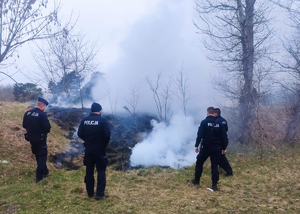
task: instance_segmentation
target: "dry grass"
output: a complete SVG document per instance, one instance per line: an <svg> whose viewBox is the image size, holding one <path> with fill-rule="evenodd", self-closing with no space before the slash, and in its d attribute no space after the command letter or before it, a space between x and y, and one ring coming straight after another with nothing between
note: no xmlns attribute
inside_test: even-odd
<svg viewBox="0 0 300 214"><path fill-rule="evenodd" d="M0 151L0 156L3 157L8 156L12 160L16 157L18 161L23 161L27 162L28 158L27 152L22 152L25 151L30 150L30 144L24 138L25 129L22 126L23 116L27 109L26 107L30 104L28 103L0 103L0 136L0 140L2 147ZM64 151L64 149L69 142L65 137L68 133L64 131L54 123L50 119L51 127L51 131L48 137L48 142L49 152L56 153L60 151Z"/></svg>
<svg viewBox="0 0 300 214"><path fill-rule="evenodd" d="M1 114L0 161L4 157L12 162L6 164L0 163L0 213L288 213L300 213L300 185L299 181L300 173L299 167L300 163L299 153L300 149L299 145L277 148L269 148L265 154L264 166L260 165L259 155L255 149L247 147L241 147L231 148L228 158L232 165L235 176L226 178L221 175L219 184L220 192L210 192L206 188L211 186L209 162L205 164L204 172L199 187L187 183L186 179L193 177L194 170L192 166L186 169L174 170L157 167L121 172L115 171L109 167L107 171L107 192L109 198L98 201L87 198L83 180L85 171L83 166L79 170L71 171L55 169L52 164L48 163L50 167L50 176L38 184L34 184L35 164L31 156L29 145L22 137L22 130L15 130L14 127L19 127L24 112L22 104L7 103L2 104L1 108L6 107L5 113ZM63 140L65 133L53 124L52 133L49 137L49 152L59 152L67 141ZM18 150L14 149L13 142L15 142ZM7 130L4 135L3 129ZM16 110L12 111L13 106Z"/></svg>
<svg viewBox="0 0 300 214"><path fill-rule="evenodd" d="M35 157L32 155L31 150L30 143L24 139L24 133L26 132L22 125L23 116L27 109L26 107L31 105L30 103L0 102L0 160L5 160L11 163L17 163L18 165L13 164L12 169L7 169L10 171L19 166L34 168L35 166ZM68 133L62 130L54 123L50 119L51 127L52 125L51 132L48 137L49 155L61 152L64 152L65 147L70 142L65 137ZM0 172L0 176L9 172L4 171ZM54 168L51 164L49 168Z"/></svg>

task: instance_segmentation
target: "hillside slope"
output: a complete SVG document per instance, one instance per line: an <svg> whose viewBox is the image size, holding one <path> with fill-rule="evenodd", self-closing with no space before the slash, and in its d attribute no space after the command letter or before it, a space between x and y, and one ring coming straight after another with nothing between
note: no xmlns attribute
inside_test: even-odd
<svg viewBox="0 0 300 214"><path fill-rule="evenodd" d="M107 171L107 193L109 198L98 201L88 198L85 191L84 176L85 170L82 166L77 170L57 169L54 164L48 161L50 176L39 183L35 184L35 161L30 149L29 143L23 139L22 117L28 104L10 103L0 103L0 213L145 213L300 213L300 185L299 181L300 173L299 167L300 163L300 144L277 148L265 148L264 163L261 167L259 156L255 148L241 146L229 149L228 158L234 170L234 177L224 177L224 172L220 170L221 174L219 184L220 192L210 192L206 188L211 186L209 161L205 164L200 186L189 185L185 180L193 177L194 166L178 170L153 167L147 169L129 170L125 172L115 171L113 167L109 167ZM48 142L49 154L56 154L64 151L65 147L70 141L65 137L69 135L51 121L52 129Z"/></svg>

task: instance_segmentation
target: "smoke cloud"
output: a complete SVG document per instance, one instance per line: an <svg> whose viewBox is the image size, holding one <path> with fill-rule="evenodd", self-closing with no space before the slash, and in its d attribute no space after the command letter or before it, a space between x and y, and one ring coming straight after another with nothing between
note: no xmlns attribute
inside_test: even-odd
<svg viewBox="0 0 300 214"><path fill-rule="evenodd" d="M140 166L147 167L155 165L164 166L168 166L172 168L180 168L191 165L195 162L196 158L196 154L194 151L195 138L196 139L197 128L192 117L186 117L182 115L176 115L172 117L169 125L152 120L151 123L153 127L153 131L140 143L135 146L132 150L132 154L130 158L131 166Z"/></svg>
<svg viewBox="0 0 300 214"><path fill-rule="evenodd" d="M137 107L137 111L154 113L156 108L150 88L145 79L149 77L154 83L158 73L162 72L162 78L160 84L162 90L167 83L170 77L174 77L182 66L188 77L188 89L192 98L187 106L189 112L197 113L199 109L204 111L209 104L213 91L210 86L209 73L211 66L207 61L201 49L201 43L199 40L199 35L195 33L196 30L192 20L197 17L194 7L194 1L160 1L150 14L143 15L132 25L127 35L119 44L118 58L103 70L105 74L105 80L109 88L103 84L103 80L99 80L99 82L92 91L93 100L100 102L106 111L110 109L111 103L116 107L117 111L123 111L123 107L126 103L123 99L130 99L130 93L129 89L130 85L134 86L139 89L138 92L140 99ZM178 112L178 106L174 101L171 105L171 112ZM176 91L176 86L173 82L171 90Z"/></svg>

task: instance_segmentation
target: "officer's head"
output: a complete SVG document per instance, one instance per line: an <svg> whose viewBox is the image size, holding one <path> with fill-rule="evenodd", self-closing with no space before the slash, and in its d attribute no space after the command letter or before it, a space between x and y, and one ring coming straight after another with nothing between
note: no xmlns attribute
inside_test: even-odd
<svg viewBox="0 0 300 214"><path fill-rule="evenodd" d="M47 108L46 107L49 103L44 99L40 97L39 96L37 103L37 108L38 108L42 111L43 111Z"/></svg>
<svg viewBox="0 0 300 214"><path fill-rule="evenodd" d="M214 107L208 107L207 110L207 115L213 116L214 112Z"/></svg>
<svg viewBox="0 0 300 214"><path fill-rule="evenodd" d="M214 111L214 116L217 117L221 115L221 110L219 108L215 108Z"/></svg>
<svg viewBox="0 0 300 214"><path fill-rule="evenodd" d="M101 105L97 103L93 103L91 106L91 112L96 114L100 114L102 109Z"/></svg>

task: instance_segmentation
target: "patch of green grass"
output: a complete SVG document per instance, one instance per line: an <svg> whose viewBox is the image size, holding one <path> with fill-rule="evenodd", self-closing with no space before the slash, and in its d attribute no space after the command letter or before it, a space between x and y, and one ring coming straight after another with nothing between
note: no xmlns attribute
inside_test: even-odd
<svg viewBox="0 0 300 214"><path fill-rule="evenodd" d="M161 167L157 166L156 165L153 169L153 172L156 173L161 173L163 171Z"/></svg>
<svg viewBox="0 0 300 214"><path fill-rule="evenodd" d="M20 127L25 104L12 104L4 104L0 127L0 155L1 159L9 160L9 163L0 163L0 213L112 213L227 213L299 213L300 208L299 195L300 186L299 181L300 173L299 169L300 161L299 155L300 151L300 144L295 144L275 149L270 147L265 154L263 167L260 163L259 154L257 148L246 145L237 146L230 148L227 157L231 164L235 175L231 177L224 177L224 172L220 170L219 192L208 191L206 187L211 187L210 160L205 163L200 185L195 186L185 181L194 177L194 165L183 169L177 169L154 167L123 172L115 171L113 166L108 167L106 193L109 197L99 201L87 197L84 180L85 168L83 167L75 171L68 171L64 169L57 169L49 161L50 176L37 184L35 184L35 160L31 153L29 143L24 141ZM63 149L66 143L65 134L59 127L54 124L49 140L49 153L54 153ZM1 135L5 129L6 135Z"/></svg>
<svg viewBox="0 0 300 214"><path fill-rule="evenodd" d="M75 187L72 189L71 189L70 193L80 194L84 192L84 188L82 187L77 187L79 186Z"/></svg>
<svg viewBox="0 0 300 214"><path fill-rule="evenodd" d="M151 171L150 170L140 169L139 168L137 175L140 176L145 176L143 177L150 175L151 173Z"/></svg>

